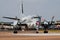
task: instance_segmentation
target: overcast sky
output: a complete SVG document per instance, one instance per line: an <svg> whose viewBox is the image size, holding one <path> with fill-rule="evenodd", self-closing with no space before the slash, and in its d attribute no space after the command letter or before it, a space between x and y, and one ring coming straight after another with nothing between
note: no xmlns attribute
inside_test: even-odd
<svg viewBox="0 0 60 40"><path fill-rule="evenodd" d="M22 14L26 16L27 15L39 15L48 20L50 20L52 16L55 16L55 20L60 20L60 0L23 0L23 5L24 3L23 7L24 5L23 9L24 7L24 14ZM8 21L5 19L1 18L1 17L5 16L9 16L13 17L18 16L19 18L21 14L22 16L21 11L21 0L0 0L0 16L0 21Z"/></svg>

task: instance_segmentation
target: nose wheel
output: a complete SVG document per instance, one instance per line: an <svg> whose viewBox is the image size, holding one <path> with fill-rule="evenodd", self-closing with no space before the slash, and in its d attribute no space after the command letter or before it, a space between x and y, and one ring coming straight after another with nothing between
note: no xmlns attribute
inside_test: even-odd
<svg viewBox="0 0 60 40"><path fill-rule="evenodd" d="M39 33L37 30L36 33Z"/></svg>
<svg viewBox="0 0 60 40"><path fill-rule="evenodd" d="M13 34L14 33L18 33L17 30L14 30Z"/></svg>

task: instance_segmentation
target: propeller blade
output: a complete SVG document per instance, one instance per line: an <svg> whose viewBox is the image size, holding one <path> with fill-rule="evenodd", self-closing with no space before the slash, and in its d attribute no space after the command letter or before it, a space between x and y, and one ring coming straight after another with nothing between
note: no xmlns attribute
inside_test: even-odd
<svg viewBox="0 0 60 40"><path fill-rule="evenodd" d="M54 15L51 20L52 22L54 18Z"/></svg>
<svg viewBox="0 0 60 40"><path fill-rule="evenodd" d="M54 23L53 19L54 21L54 15L51 20L51 24Z"/></svg>

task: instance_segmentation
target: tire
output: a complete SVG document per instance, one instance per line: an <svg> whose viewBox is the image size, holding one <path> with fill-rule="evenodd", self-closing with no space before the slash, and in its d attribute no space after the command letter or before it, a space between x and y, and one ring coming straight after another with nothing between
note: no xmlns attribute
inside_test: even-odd
<svg viewBox="0 0 60 40"><path fill-rule="evenodd" d="M36 33L39 33L37 30Z"/></svg>
<svg viewBox="0 0 60 40"><path fill-rule="evenodd" d="M16 30L12 33L18 33Z"/></svg>
<svg viewBox="0 0 60 40"><path fill-rule="evenodd" d="M44 33L48 33L48 31L44 31Z"/></svg>

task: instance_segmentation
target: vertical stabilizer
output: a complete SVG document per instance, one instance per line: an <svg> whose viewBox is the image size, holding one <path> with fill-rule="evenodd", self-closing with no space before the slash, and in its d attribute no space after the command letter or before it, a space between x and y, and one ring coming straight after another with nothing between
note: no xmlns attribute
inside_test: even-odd
<svg viewBox="0 0 60 40"><path fill-rule="evenodd" d="M22 1L22 5L21 3L22 11L21 9L23 15L24 12L23 11L23 0Z"/></svg>

